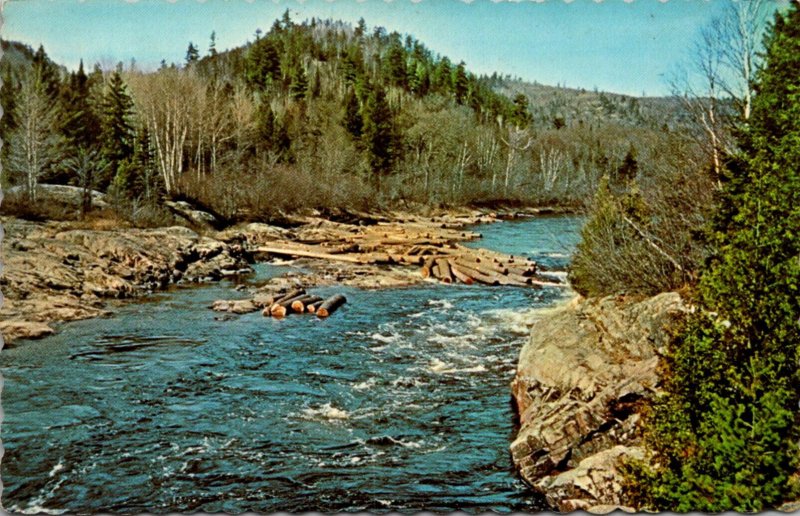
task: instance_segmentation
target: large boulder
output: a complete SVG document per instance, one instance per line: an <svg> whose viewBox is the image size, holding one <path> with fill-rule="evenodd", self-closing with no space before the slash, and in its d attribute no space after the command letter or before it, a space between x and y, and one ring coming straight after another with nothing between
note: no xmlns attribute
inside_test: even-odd
<svg viewBox="0 0 800 516"><path fill-rule="evenodd" d="M593 300L576 299L543 315L532 327L530 340L521 351L517 373L512 383L512 391L520 421L520 429L511 447L514 463L523 479L545 496L553 507L565 511L603 506L610 509L622 505L619 495L619 461L628 456L640 458L639 410L658 388L659 376L657 371L660 355L669 340L668 329L687 310L677 293L666 293L637 302L611 297Z"/></svg>
<svg viewBox="0 0 800 516"><path fill-rule="evenodd" d="M177 215L185 219L195 225L203 227L213 227L217 226L219 222L215 216L205 211L199 210L188 203L184 201L165 201L164 204L167 207Z"/></svg>
<svg viewBox="0 0 800 516"><path fill-rule="evenodd" d="M39 184L36 188L37 197L43 201L49 200L77 207L82 206L84 189L80 187L65 185ZM95 190L91 190L90 193L92 201L92 206L96 208L104 208L108 207L105 194ZM25 188L19 186L15 186L5 190L5 194L10 196L23 195L27 194Z"/></svg>

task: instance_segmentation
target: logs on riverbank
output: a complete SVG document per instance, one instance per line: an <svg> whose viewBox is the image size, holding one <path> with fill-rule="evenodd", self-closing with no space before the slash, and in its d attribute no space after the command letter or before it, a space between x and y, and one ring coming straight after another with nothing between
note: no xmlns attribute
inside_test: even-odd
<svg viewBox="0 0 800 516"><path fill-rule="evenodd" d="M557 286L566 287L565 283L553 282L544 277L537 278L538 267L536 263L526 258L517 257L488 250L463 246L457 242L479 238L480 234L417 222L413 224L382 224L366 227L345 227L330 223L321 224L306 231L293 240L273 240L266 246L257 247L255 251L267 255L296 258L307 258L360 265L392 265L420 267L421 277L436 279L445 283L500 285L523 287Z"/></svg>

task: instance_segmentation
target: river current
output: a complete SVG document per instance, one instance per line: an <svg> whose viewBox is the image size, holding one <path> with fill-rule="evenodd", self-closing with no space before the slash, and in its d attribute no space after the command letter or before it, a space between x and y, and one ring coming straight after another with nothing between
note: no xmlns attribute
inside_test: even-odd
<svg viewBox="0 0 800 516"><path fill-rule="evenodd" d="M278 321L255 313L225 319L207 308L214 299L242 297L229 281L210 286L179 288L118 309L113 317L64 324L57 335L38 341L22 342L0 352L3 379L2 398L2 506L13 512L262 512L285 511L535 511L547 509L542 499L528 490L514 473L508 449L514 430L509 387L532 314L564 297L558 289L440 285L432 282L409 288L378 290L319 288L316 293L344 292L349 302L329 319L293 316ZM574 217L543 217L476 227L485 237L471 244L531 258L554 270L564 270L576 242L580 221ZM259 264L247 281L260 282L286 271L286 266Z"/></svg>

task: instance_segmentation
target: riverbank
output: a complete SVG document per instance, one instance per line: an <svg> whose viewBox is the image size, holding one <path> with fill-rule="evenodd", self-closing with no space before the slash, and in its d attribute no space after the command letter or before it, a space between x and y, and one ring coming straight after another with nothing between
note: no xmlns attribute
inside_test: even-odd
<svg viewBox="0 0 800 516"><path fill-rule="evenodd" d="M0 284L4 299L0 312L0 330L7 345L18 339L42 338L55 332L54 324L109 315L117 303L177 285L208 282L251 272L251 264L270 255L256 252L259 248L274 242L325 245L343 235L357 235L375 231L408 235L409 241L422 230L432 240L448 245L475 238L473 234L457 230L467 225L541 213L550 210L522 209L497 213L486 210L467 210L444 212L427 217L406 213L366 214L339 222L317 217L295 217L284 227L258 223L248 224L217 231L207 228L198 231L182 226L152 229L93 229L67 222L34 222L8 217L0 219L4 229L4 269ZM336 284L372 288L407 286L424 280L417 267L377 263L356 263L300 258L294 262L308 268L308 273L289 272L270 281L269 291L298 286L310 287Z"/></svg>
<svg viewBox="0 0 800 516"><path fill-rule="evenodd" d="M518 472L527 483L545 496L549 505L559 511L588 510L592 512L607 513L625 505L621 495L622 475L618 466L626 458L644 458L641 442L640 412L659 387L659 361L669 340L669 328L687 311L678 293L665 293L648 299L630 299L615 297L588 300L578 297L560 306L540 311L531 329L530 339L521 351L516 374L511 386L513 399L520 422L520 428L511 446L511 453Z"/></svg>
<svg viewBox="0 0 800 516"><path fill-rule="evenodd" d="M311 261L256 263L253 274L195 288L176 288L113 308L115 315L57 326L57 334L3 350L4 399L3 504L14 512L65 511L210 512L341 511L536 512L548 509L542 497L531 491L512 470L507 445L514 418L507 390L528 332L526 311L547 307L564 296L560 289L449 285L428 279L404 288L318 287L312 291L322 297L342 292L349 302L328 320L311 317L264 318L260 313L222 314L208 309L218 299L240 299L284 276L313 274ZM581 224L578 217L529 217L463 229L483 234L484 238L463 244L527 256L555 271L564 269ZM381 266L379 270L407 269L419 277L417 267Z"/></svg>

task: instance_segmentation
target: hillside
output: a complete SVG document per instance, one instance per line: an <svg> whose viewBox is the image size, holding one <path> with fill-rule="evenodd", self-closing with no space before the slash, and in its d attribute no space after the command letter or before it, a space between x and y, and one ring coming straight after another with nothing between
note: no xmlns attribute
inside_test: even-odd
<svg viewBox="0 0 800 516"><path fill-rule="evenodd" d="M666 97L640 97L597 91L551 86L517 80L506 80L498 79L495 83L494 90L512 99L520 92L527 97L534 123L538 127L546 127L552 125L558 118L568 126L582 123L591 124L604 123L609 121L633 127L642 126L654 129L662 129L665 125L672 130L689 122L677 99Z"/></svg>
<svg viewBox="0 0 800 516"><path fill-rule="evenodd" d="M165 63L155 72L126 69L65 72L40 49L30 58L30 49L15 43L5 66L17 73L8 75L16 88L5 89L11 113L2 126L2 138L23 143L26 136L15 129L16 121L33 115L41 119L42 160L34 165L5 151L4 184L67 183L112 193L115 214L137 224L156 224L166 199L185 199L206 208L223 221L266 220L293 211L356 209L397 206L422 208L497 203L580 205L593 196L601 179L656 169L678 136L669 101L554 88L475 75L462 63L453 63L414 38L360 22L355 26L337 21L312 19L296 24L287 13L269 29L238 49L202 54L190 42L183 65ZM23 106L49 106L34 115ZM27 211L36 203L24 202L18 206Z"/></svg>

